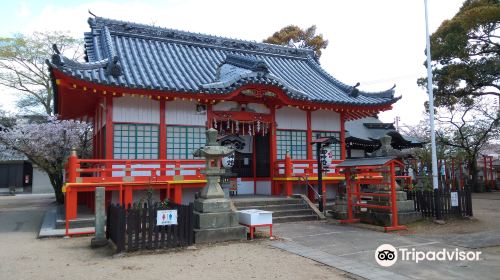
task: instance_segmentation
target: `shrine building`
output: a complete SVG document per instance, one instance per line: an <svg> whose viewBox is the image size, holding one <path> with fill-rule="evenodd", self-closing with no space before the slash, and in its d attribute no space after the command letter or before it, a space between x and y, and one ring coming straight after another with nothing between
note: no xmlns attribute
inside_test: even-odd
<svg viewBox="0 0 500 280"><path fill-rule="evenodd" d="M221 136L239 136L245 142L236 153L233 171L237 180L237 194L288 195L295 193L309 194L299 178L306 176L313 183L318 178L314 146L309 143L317 137L333 136L341 141L332 148L334 159L328 171L323 175L324 191L327 197L334 195L334 186L345 179L335 166L346 158L345 122L371 116L390 109L399 98L394 96L394 88L381 92L365 92L352 85L342 83L326 72L317 61L312 50L294 48L181 31L96 17L88 20L90 31L85 33L85 62L78 62L65 57L54 48L56 52L48 63L54 86L55 111L62 119L76 119L93 123L93 159L80 159L73 155L68 162L65 191L68 217L76 216L76 202L84 201L97 186L106 186L108 201L114 200L127 204L138 198L143 190L154 188L162 199L166 197L178 203L191 201L206 181L201 171L204 167L204 159L193 157L192 152L205 144L205 131L209 128L216 128Z"/></svg>

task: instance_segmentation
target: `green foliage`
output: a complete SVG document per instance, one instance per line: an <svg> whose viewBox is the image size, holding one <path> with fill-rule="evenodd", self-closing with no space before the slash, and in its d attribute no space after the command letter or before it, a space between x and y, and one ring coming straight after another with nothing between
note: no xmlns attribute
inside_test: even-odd
<svg viewBox="0 0 500 280"><path fill-rule="evenodd" d="M322 53L321 50L326 48L328 45L328 40L324 39L322 34L316 35L316 26L314 25L304 30L294 25L288 25L272 35L263 41L265 43L288 46L293 46L301 48L310 48L314 51L318 60Z"/></svg>
<svg viewBox="0 0 500 280"><path fill-rule="evenodd" d="M81 47L82 43L81 40L74 39L65 33L59 32L36 32L28 36L19 34L11 38L0 37L0 84L12 90L12 93L20 94L17 103L18 107L30 113L40 113L41 109L44 115L52 115L53 97L50 76L49 77L48 67L45 62L53 54L52 45L56 43L61 52L73 59L79 59L82 55Z"/></svg>
<svg viewBox="0 0 500 280"><path fill-rule="evenodd" d="M437 106L451 106L457 103L468 105L474 102L474 98L480 96L491 96L500 97L500 35L499 31L500 23L500 5L498 0L467 0L456 15L452 19L444 21L435 33L431 37L431 44L433 77L435 100ZM420 78L417 83L423 87L427 86L427 78Z"/></svg>

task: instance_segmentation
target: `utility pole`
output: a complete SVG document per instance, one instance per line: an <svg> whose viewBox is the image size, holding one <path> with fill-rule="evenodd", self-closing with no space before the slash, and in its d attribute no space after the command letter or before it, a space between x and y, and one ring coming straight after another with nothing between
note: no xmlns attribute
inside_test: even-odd
<svg viewBox="0 0 500 280"><path fill-rule="evenodd" d="M430 122L431 134L431 144L432 166L432 179L435 196L435 204L438 210L439 208L438 181L437 155L436 150L435 129L434 124L434 107L433 88L432 77L431 58L431 54L430 37L428 23L428 9L427 0L424 0L425 10L426 37L427 68L427 79L429 99ZM441 214L439 210L437 212L436 219L441 220Z"/></svg>

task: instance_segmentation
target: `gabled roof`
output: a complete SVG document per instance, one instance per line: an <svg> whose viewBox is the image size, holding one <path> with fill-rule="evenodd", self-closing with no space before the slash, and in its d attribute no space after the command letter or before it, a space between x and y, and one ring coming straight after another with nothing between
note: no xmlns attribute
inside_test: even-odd
<svg viewBox="0 0 500 280"><path fill-rule="evenodd" d="M294 48L187 32L96 17L89 19L90 32L85 33L85 46L87 57L87 63L72 62L57 52L48 64L70 76L93 83L139 89L149 89L172 92L189 93L224 94L229 93L246 84L260 84L277 86L293 99L327 103L361 105L383 105L393 103L399 99L394 97L394 88L383 92L371 93L360 91L354 86L350 86L340 82L323 70L315 59L313 50Z"/></svg>
<svg viewBox="0 0 500 280"><path fill-rule="evenodd" d="M409 145L420 145L424 143L422 140L416 138L401 134L397 131L392 123L384 123L378 119L374 117L369 117L345 122L346 136L347 139L352 138L368 142L377 142L378 144L380 138L386 135L390 135L391 137L400 141L405 142Z"/></svg>

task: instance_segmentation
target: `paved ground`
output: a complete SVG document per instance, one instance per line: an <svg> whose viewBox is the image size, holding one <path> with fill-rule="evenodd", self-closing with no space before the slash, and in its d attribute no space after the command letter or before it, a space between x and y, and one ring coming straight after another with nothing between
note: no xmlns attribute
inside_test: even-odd
<svg viewBox="0 0 500 280"><path fill-rule="evenodd" d="M407 261L398 261L393 267L383 268L377 264L374 257L376 248L383 244L390 244L398 248L418 249L427 252L433 250L437 251L445 248L452 251L456 248L463 250L471 250L438 239L428 238L416 235L410 235L390 234L347 226L333 224L325 222L304 222L296 223L278 224L274 226L274 234L285 239L283 243L271 243L271 245L307 257L311 255L313 260L317 254L323 259L331 258L333 266L364 277L370 279L387 279L387 272L395 273L389 279L467 279L498 279L500 272L500 254L484 251L481 256L484 259L478 262L456 261L449 261L437 262L425 261L417 264ZM471 239L476 238L472 235Z"/></svg>
<svg viewBox="0 0 500 280"><path fill-rule="evenodd" d="M214 246L198 246L194 249L164 252L157 254L132 255L120 258L112 258L112 248L90 249L90 237L83 237L66 239L58 238L36 239L45 209L51 206L54 199L50 196L19 195L14 197L0 197L0 280L47 279L118 279L122 280L151 279L307 279L353 279L350 275L333 268L269 246L263 241L218 244Z"/></svg>
<svg viewBox="0 0 500 280"><path fill-rule="evenodd" d="M449 219L445 225L438 225L430 221L424 221L411 225L408 231L397 233L383 233L350 226L339 225L327 222L311 222L280 224L274 226L274 234L283 237L285 241L281 243L272 243L271 245L297 254L370 279L468 279L500 279L500 192L473 194L474 219ZM377 247L382 244L390 244L398 248L414 249L426 252L433 250L451 249L482 251L480 262L456 261L446 261L438 262L426 261L416 264L414 262L400 261L390 268L381 267L376 263L374 254Z"/></svg>

